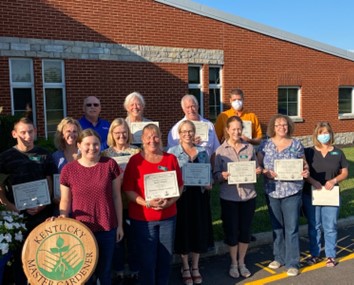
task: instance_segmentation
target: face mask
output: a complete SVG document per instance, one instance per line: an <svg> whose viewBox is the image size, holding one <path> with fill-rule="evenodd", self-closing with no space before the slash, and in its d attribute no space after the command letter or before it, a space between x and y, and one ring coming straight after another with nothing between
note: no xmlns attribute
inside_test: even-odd
<svg viewBox="0 0 354 285"><path fill-rule="evenodd" d="M241 100L234 100L236 101L232 101L231 104L232 108L238 111L241 110L242 110L243 105L243 101Z"/></svg>
<svg viewBox="0 0 354 285"><path fill-rule="evenodd" d="M323 144L325 144L329 142L330 140L330 134L319 134L317 137L318 141Z"/></svg>

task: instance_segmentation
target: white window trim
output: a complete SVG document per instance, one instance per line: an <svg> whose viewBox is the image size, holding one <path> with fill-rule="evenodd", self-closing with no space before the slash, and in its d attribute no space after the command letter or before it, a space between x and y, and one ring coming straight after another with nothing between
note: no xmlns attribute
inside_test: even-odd
<svg viewBox="0 0 354 285"><path fill-rule="evenodd" d="M203 75L203 70L202 65L195 65L191 64L193 65L188 65L188 69L190 67L198 67L199 69L199 73L200 83L198 84L192 84L188 83L188 89L199 89L200 93L200 101L199 112L202 117L204 117L204 103L203 105L204 100L203 87L202 81Z"/></svg>
<svg viewBox="0 0 354 285"><path fill-rule="evenodd" d="M351 107L351 113L339 113L339 109L338 112L338 119L344 120L347 119L354 119L354 86L339 86L338 91L342 88L348 88L352 89L351 94L351 98L352 102ZM338 99L339 101L339 98Z"/></svg>
<svg viewBox="0 0 354 285"><path fill-rule="evenodd" d="M20 89L23 88L30 88L31 90L32 111L33 117L33 122L36 127L36 106L35 102L34 83L34 75L33 64L33 60L29 58L9 58L8 63L9 61L9 76L10 86L11 106L11 114L13 115L15 114L14 97L13 89L16 88ZM31 82L13 82L12 79L12 60L16 60L29 61L30 63L30 70Z"/></svg>
<svg viewBox="0 0 354 285"><path fill-rule="evenodd" d="M64 61L62 60L55 60L43 59L42 62L42 73L43 91L43 95L44 117L44 121L45 137L48 138L47 120L47 116L46 95L46 89L49 88L47 89L53 88L62 89L63 111L63 117L67 117L66 98L66 91ZM49 61L56 62L61 62L61 70L62 82L60 83L46 83L45 81L44 68L44 62L51 62Z"/></svg>
<svg viewBox="0 0 354 285"><path fill-rule="evenodd" d="M295 116L289 116L292 120L294 122L302 122L304 121L301 115L302 95L302 90L301 86L298 86L286 85L284 86L278 86L278 90L280 89L284 89L295 88L298 90L297 95L297 103L298 101L297 110L297 115ZM278 101L278 98L277 99Z"/></svg>
<svg viewBox="0 0 354 285"><path fill-rule="evenodd" d="M220 90L219 101L220 106L219 113L223 112L223 105L222 101L223 95L223 87L222 89L223 84L222 79L223 81L223 66L219 65L210 65L209 68L219 68L220 70L220 83L218 84L210 84L209 82L209 89L218 89Z"/></svg>

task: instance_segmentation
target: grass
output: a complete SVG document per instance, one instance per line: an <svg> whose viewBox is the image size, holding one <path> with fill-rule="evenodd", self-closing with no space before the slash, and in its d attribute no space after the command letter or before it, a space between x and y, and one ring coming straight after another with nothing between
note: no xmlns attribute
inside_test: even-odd
<svg viewBox="0 0 354 285"><path fill-rule="evenodd" d="M349 163L349 174L347 179L340 183L341 198L340 219L348 217L354 214L354 166L354 146L342 148ZM263 188L263 180L262 178L257 181L256 188L257 193L256 204L256 210L252 226L252 232L255 233L263 232L271 230L271 226ZM211 196L211 204L214 235L214 239L217 241L223 239L222 223L220 217L219 187L215 184ZM307 219L301 218L299 223L305 224Z"/></svg>

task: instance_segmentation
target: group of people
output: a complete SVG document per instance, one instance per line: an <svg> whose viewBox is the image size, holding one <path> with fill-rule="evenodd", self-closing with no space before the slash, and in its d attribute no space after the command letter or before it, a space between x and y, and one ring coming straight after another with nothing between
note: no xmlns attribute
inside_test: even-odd
<svg viewBox="0 0 354 285"><path fill-rule="evenodd" d="M280 114L272 116L267 128L267 139L262 139L261 126L256 115L244 109L244 95L242 89L233 89L229 95L231 108L218 116L215 125L198 114L198 102L193 95L185 95L181 100L181 106L185 116L172 127L168 135L168 145L164 149L159 126L144 116L145 100L139 92L133 92L126 97L124 104L127 114L127 118L116 118L111 123L99 117L102 105L98 98L91 96L86 98L83 105L84 115L79 121L67 116L58 125L55 140L57 151L52 154L33 144L37 132L32 122L24 117L15 123L12 135L17 141L16 146L0 154L0 173L5 175L0 187L0 201L10 210L17 211L12 192L12 185L43 179L47 179L50 191L53 185L52 175L60 172L60 197L53 197L52 205L40 206L26 210L28 232L53 215L75 218L88 226L95 235L99 249L98 266L87 284L94 284L98 278L101 285L111 284L113 269L115 284L122 284L125 277L125 261L128 260L130 284L168 285L171 261L174 253L180 255L182 260L181 277L184 285L202 284L203 278L199 270L200 254L208 251L214 244L213 238L210 195L214 183L219 185L221 212L225 242L229 248L230 260L229 275L233 278L252 276L245 261L251 234L251 226L256 207L255 182L232 184L228 182L233 173L229 172L229 163L245 161L255 161L255 175L263 176L265 193L273 232L274 259L268 266L275 270L284 265L289 276L298 276L300 257L298 226L301 206L303 205L307 216L311 255L308 259L309 264L320 262L321 226L324 231L326 262L327 267L335 266L337 232L336 228L339 206L312 205L311 191L330 191L348 176L348 163L342 151L334 145L334 133L329 123L321 122L316 125L313 135L314 146L305 149L299 140L293 138L294 124L288 116ZM175 197L146 199L145 176L168 171L174 172L179 194ZM187 165L196 163L210 164L210 182L206 185L187 185L183 179L183 170ZM298 180L280 180L275 170L275 161L294 159L301 160L302 166ZM21 270L20 249L15 255L16 285L26 284L26 278ZM136 122L145 122L139 142L132 142L131 125ZM203 140L197 131L197 122L202 122L208 129L207 139ZM128 258L124 253L127 249Z"/></svg>

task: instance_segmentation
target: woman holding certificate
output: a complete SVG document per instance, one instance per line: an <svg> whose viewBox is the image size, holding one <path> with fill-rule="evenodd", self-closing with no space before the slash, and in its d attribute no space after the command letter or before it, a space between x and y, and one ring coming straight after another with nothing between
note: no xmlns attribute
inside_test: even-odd
<svg viewBox="0 0 354 285"><path fill-rule="evenodd" d="M132 155L140 152L140 148L131 144L131 133L126 121L122 118L117 118L112 121L108 132L107 143L109 148L104 150L101 155L116 159L122 171L124 171L126 163ZM128 218L127 207L128 202L126 200L124 195L123 198L123 221L125 236L120 242L116 244L113 261L114 276L114 280L116 283L123 282L124 277L125 259L125 241L128 249L128 255L129 273L126 277L133 283L133 281L137 282L138 276L138 268L134 243L131 235L130 222Z"/></svg>
<svg viewBox="0 0 354 285"><path fill-rule="evenodd" d="M109 158L100 156L100 137L97 132L91 129L85 129L79 136L77 142L81 157L77 160L66 164L63 168L60 177L60 188L61 192L60 213L61 217L68 217L71 209L71 216L88 226L94 234L99 248L99 256L95 274L99 279L101 284L111 284L111 267L115 243L121 240L123 236L121 188L121 180L119 167L114 160ZM96 284L92 277L87 284Z"/></svg>
<svg viewBox="0 0 354 285"><path fill-rule="evenodd" d="M181 271L183 281L185 285L202 284L202 278L199 271L199 261L200 253L206 252L213 244L212 222L210 204L210 192L205 190L211 190L211 173L210 162L208 154L204 148L193 144L195 138L196 128L192 121L186 120L180 123L178 130L180 140L180 144L169 149L168 152L173 154L177 157L179 165L183 170L188 171L196 178L197 171L206 177L201 178L197 177L197 180L205 179L199 186L197 181L190 181L185 177L189 177L184 174L184 182L185 186L180 198L177 202L177 217L175 241L175 253L181 254L183 264ZM190 270L188 258L189 253L192 253L192 267ZM192 166L200 166L208 166L209 167L195 168L193 170ZM205 171L200 170L205 169Z"/></svg>
<svg viewBox="0 0 354 285"><path fill-rule="evenodd" d="M243 127L242 120L236 116L231 116L226 123L225 132L227 137L223 143L216 151L214 168L213 172L215 181L220 183L220 191L221 217L223 222L224 238L225 243L229 246L229 252L231 260L229 275L234 278L238 278L240 275L246 278L251 275L245 264L245 258L251 235L251 225L255 210L257 193L253 182L239 183L231 183L230 179L234 173L229 172L229 165L238 162L247 162L254 167L248 167L250 170L244 173L244 177L256 175L261 173L261 168L257 166L257 161L253 146L247 142L242 140L242 133Z"/></svg>
<svg viewBox="0 0 354 285"><path fill-rule="evenodd" d="M306 159L309 165L310 171L310 176L306 180L303 193L303 203L306 216L308 220L308 234L310 241L309 247L311 256L308 260L309 265L320 261L319 257L321 248L321 225L324 232L325 250L325 254L327 258L326 267L333 267L337 264L335 260L336 254L337 230L337 220L339 212L339 192L338 183L347 178L349 165L343 152L338 148L333 146L334 138L334 134L332 128L328 122L319 122L314 129L313 138L314 146L305 150ZM327 196L323 204L319 203L314 207L312 201L315 201L315 196L311 198L311 191Z"/></svg>
<svg viewBox="0 0 354 285"><path fill-rule="evenodd" d="M304 155L304 149L300 141L291 137L294 131L294 123L287 115L277 114L272 117L268 125L267 134L270 138L263 141L259 147L258 152L259 161L264 170L263 170L265 190L269 203L268 207L273 231L273 248L274 260L267 266L272 269L277 269L284 265L287 269L287 276L296 276L299 272L300 251L299 246L299 235L298 230L300 209L301 205L301 196L303 184L303 178L307 178L309 174L308 167Z"/></svg>
<svg viewBox="0 0 354 285"><path fill-rule="evenodd" d="M162 151L161 136L159 128L153 124L147 124L142 131L142 138L143 151L131 157L125 170L123 181L123 189L130 201L128 208L132 232L137 249L139 264L139 279L142 285L161 285L168 284L170 272L170 266L172 259L175 230L176 220L176 202L183 186L182 175L177 160L175 156Z"/></svg>

